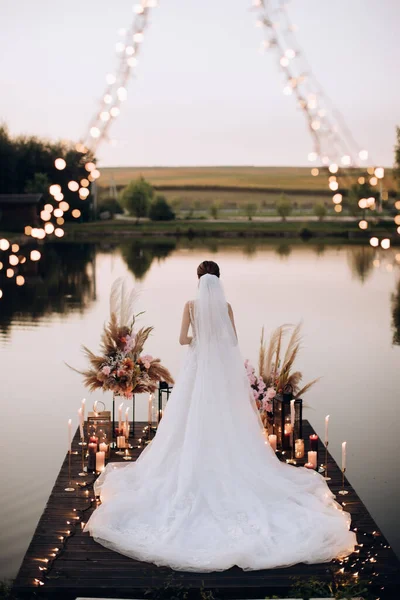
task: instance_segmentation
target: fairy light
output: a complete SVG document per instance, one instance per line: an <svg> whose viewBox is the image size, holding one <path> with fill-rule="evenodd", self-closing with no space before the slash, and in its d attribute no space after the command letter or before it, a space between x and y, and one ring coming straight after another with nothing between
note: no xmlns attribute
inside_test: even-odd
<svg viewBox="0 0 400 600"><path fill-rule="evenodd" d="M78 191L79 187L79 183L73 180L68 182L68 189L73 192L74 192Z"/></svg>
<svg viewBox="0 0 400 600"><path fill-rule="evenodd" d="M57 158L54 163L55 167L57 170L61 170L65 169L67 163L66 162L63 158Z"/></svg>
<svg viewBox="0 0 400 600"><path fill-rule="evenodd" d="M30 257L31 261L39 261L41 257L41 253L37 250L32 250L30 254Z"/></svg>

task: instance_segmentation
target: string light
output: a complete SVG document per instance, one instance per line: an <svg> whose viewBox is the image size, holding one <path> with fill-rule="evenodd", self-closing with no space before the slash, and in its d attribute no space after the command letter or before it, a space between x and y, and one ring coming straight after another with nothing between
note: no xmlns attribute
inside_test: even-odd
<svg viewBox="0 0 400 600"><path fill-rule="evenodd" d="M57 170L61 170L65 169L66 165L66 161L62 158L57 158L54 163Z"/></svg>

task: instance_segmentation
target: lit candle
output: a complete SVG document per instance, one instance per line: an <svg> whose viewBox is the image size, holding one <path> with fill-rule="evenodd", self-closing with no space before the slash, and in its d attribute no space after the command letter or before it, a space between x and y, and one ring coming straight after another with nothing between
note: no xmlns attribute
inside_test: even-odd
<svg viewBox="0 0 400 600"><path fill-rule="evenodd" d="M304 464L305 468L310 469L315 469L314 465L313 464L313 463L308 462Z"/></svg>
<svg viewBox="0 0 400 600"><path fill-rule="evenodd" d="M310 450L315 451L317 451L318 447L318 435L314 434L309 436L310 448Z"/></svg>
<svg viewBox="0 0 400 600"><path fill-rule="evenodd" d="M129 418L128 414L129 412L129 408L128 406L125 412L125 419L126 427L129 437Z"/></svg>
<svg viewBox="0 0 400 600"><path fill-rule="evenodd" d="M315 451L309 451L308 454L308 463L310 463L312 464L314 469L316 469L317 465L317 452Z"/></svg>
<svg viewBox="0 0 400 600"><path fill-rule="evenodd" d="M80 437L82 441L84 439L83 424L83 414L82 407L78 410L79 419Z"/></svg>
<svg viewBox="0 0 400 600"><path fill-rule="evenodd" d="M325 445L327 445L329 440L328 435L328 430L330 414L325 417Z"/></svg>
<svg viewBox="0 0 400 600"><path fill-rule="evenodd" d="M85 420L85 407L86 399L82 399L81 404L82 409L83 421Z"/></svg>
<svg viewBox="0 0 400 600"><path fill-rule="evenodd" d="M125 448L125 437L124 435L122 436L118 436L117 439L117 448Z"/></svg>
<svg viewBox="0 0 400 600"><path fill-rule="evenodd" d="M93 411L95 414L96 416L97 414L97 407L98 401L96 400L93 407Z"/></svg>
<svg viewBox="0 0 400 600"><path fill-rule="evenodd" d="M124 460L129 461L133 458L129 455L129 450L126 450L125 452L125 456L123 458Z"/></svg>
<svg viewBox="0 0 400 600"><path fill-rule="evenodd" d="M304 440L302 439L298 439L296 440L295 441L295 458L303 458L304 456Z"/></svg>
<svg viewBox="0 0 400 600"><path fill-rule="evenodd" d="M107 443L103 442L99 444L99 450L105 453L106 455L108 451L108 447Z"/></svg>
<svg viewBox="0 0 400 600"><path fill-rule="evenodd" d="M153 396L150 392L148 400L148 423L151 424L152 422L152 410Z"/></svg>
<svg viewBox="0 0 400 600"><path fill-rule="evenodd" d="M346 450L347 442L343 442L342 445L342 470L344 471L346 468Z"/></svg>
<svg viewBox="0 0 400 600"><path fill-rule="evenodd" d="M119 429L122 429L122 412L123 404L122 402L119 406Z"/></svg>
<svg viewBox="0 0 400 600"><path fill-rule="evenodd" d="M294 428L295 420L295 399L294 399L290 401L290 409L291 425L292 429Z"/></svg>
<svg viewBox="0 0 400 600"><path fill-rule="evenodd" d="M284 435L286 436L290 436L292 431L292 424L289 422L285 422L284 427Z"/></svg>
<svg viewBox="0 0 400 600"><path fill-rule="evenodd" d="M268 435L268 439L271 447L276 453L277 447L277 437L275 434L272 434Z"/></svg>
<svg viewBox="0 0 400 600"><path fill-rule="evenodd" d="M72 441L72 421L70 418L68 421L68 452L71 453Z"/></svg>
<svg viewBox="0 0 400 600"><path fill-rule="evenodd" d="M104 451L100 451L96 453L96 471L102 471L104 470L105 462L105 453Z"/></svg>

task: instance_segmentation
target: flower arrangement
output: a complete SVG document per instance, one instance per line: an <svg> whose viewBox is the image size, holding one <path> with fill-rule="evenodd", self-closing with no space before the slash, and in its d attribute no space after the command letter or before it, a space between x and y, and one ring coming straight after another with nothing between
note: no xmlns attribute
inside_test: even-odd
<svg viewBox="0 0 400 600"><path fill-rule="evenodd" d="M275 389L276 388L270 387L268 389L262 377L257 375L254 367L250 363L246 358L245 363L245 367L247 375L254 398L262 420L265 426L267 426L267 421L272 415L272 400L276 394Z"/></svg>
<svg viewBox="0 0 400 600"><path fill-rule="evenodd" d="M171 384L175 383L167 368L163 366L158 358L154 358L148 354L142 354L144 345L153 329L152 327L144 327L135 332L134 325L138 315L133 315L133 306L136 295L133 289L129 294L126 293L124 281L121 277L113 285L110 301L110 322L105 325L101 341L101 354L97 355L87 348L83 347L85 353L89 360L91 366L88 370L80 372L84 377L84 384L92 391L100 388L104 391L111 391L115 394L129 398L135 393L154 392L159 381L165 381Z"/></svg>
<svg viewBox="0 0 400 600"><path fill-rule="evenodd" d="M314 380L302 387L299 386L302 379L302 373L299 371L293 371L293 365L300 349L301 339L300 331L301 327L301 323L296 326L287 325L283 325L277 328L272 334L267 348L264 336L264 327L262 330L259 355L259 373L267 388L275 390L275 393L283 393L292 394L294 398L298 398L311 388L319 379ZM285 352L282 358L282 343L284 335L292 328L292 332Z"/></svg>

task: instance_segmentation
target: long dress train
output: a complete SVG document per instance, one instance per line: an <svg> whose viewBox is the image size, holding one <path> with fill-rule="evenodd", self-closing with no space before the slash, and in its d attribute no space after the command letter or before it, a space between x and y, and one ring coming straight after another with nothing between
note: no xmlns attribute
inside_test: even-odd
<svg viewBox="0 0 400 600"><path fill-rule="evenodd" d="M341 509L321 476L317 472L291 466L279 461L270 447L254 404L219 279L211 274L200 278L198 297L194 302L191 319L194 338L154 439L135 462L125 465L110 463L97 481L96 492L100 494L102 503L92 515L85 528L97 542L117 552L136 559L170 567L176 570L206 572L224 570L236 565L246 570L253 570L287 566L297 563L318 563L349 555L354 549L357 537L350 530L350 515Z"/></svg>

